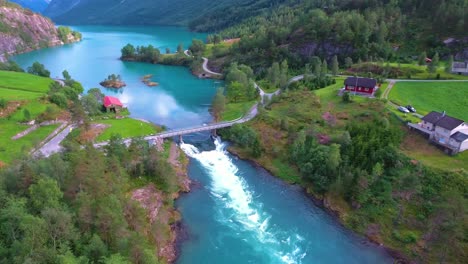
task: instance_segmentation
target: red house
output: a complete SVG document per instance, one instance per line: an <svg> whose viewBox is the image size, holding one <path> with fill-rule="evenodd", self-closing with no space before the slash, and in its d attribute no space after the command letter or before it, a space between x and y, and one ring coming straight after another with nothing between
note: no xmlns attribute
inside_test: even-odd
<svg viewBox="0 0 468 264"><path fill-rule="evenodd" d="M115 97L109 96L105 96L103 100L103 104L107 111L113 110L116 111L120 110L123 106L123 105L119 99Z"/></svg>
<svg viewBox="0 0 468 264"><path fill-rule="evenodd" d="M376 85L377 85L377 81L375 79L358 77L348 77L345 81L344 85L345 85L345 91L360 93L372 95L378 88Z"/></svg>

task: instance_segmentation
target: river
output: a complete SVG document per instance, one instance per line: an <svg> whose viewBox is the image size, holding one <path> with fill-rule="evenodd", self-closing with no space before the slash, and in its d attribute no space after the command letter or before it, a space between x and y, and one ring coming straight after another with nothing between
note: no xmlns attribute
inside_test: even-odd
<svg viewBox="0 0 468 264"><path fill-rule="evenodd" d="M180 146L190 158L189 176L196 183L191 193L183 196L176 202L189 236L181 246L181 253L177 263L375 263L392 263L391 258L381 249L340 226L335 219L313 203L298 187L288 185L248 162L240 160L225 151L225 143L218 140L212 142L207 133L184 137L185 142ZM207 108L217 88L221 83L210 80L201 80L191 75L188 69L181 67L163 66L119 61L120 49L129 42L135 45L152 45L164 51L168 46L173 52L180 41L187 47L193 38L206 38L204 34L187 32L184 28L168 27L120 27L85 26L73 28L83 33L84 39L79 43L36 51L16 56L12 58L24 68L36 61L43 63L51 72L53 77L60 76L64 69L68 70L72 77L82 82L86 89L99 86L99 82L111 73L120 74L128 86L118 92L102 89L104 93L117 96L129 107L132 117L145 119L170 128L198 125L212 120ZM147 87L139 80L145 74L154 74L153 80L161 84L157 87Z"/></svg>

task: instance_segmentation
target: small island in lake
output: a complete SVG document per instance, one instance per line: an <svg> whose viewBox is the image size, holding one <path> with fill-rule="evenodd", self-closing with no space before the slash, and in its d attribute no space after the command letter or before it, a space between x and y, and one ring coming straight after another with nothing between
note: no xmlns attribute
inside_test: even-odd
<svg viewBox="0 0 468 264"><path fill-rule="evenodd" d="M142 77L142 82L148 86L150 87L154 87L159 85L159 83L158 82L154 82L150 79L154 76L151 74L147 74Z"/></svg>
<svg viewBox="0 0 468 264"><path fill-rule="evenodd" d="M100 85L107 88L114 88L119 89L126 86L125 82L122 81L120 75L110 74L104 81L100 82Z"/></svg>

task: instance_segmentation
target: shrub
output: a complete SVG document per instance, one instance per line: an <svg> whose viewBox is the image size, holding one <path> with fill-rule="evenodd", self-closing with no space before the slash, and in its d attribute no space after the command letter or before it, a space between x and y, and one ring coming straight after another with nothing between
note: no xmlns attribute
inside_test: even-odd
<svg viewBox="0 0 468 264"><path fill-rule="evenodd" d="M24 121L26 121L26 122L31 120L31 115L28 109L25 108L23 111Z"/></svg>
<svg viewBox="0 0 468 264"><path fill-rule="evenodd" d="M0 108L4 109L5 107L6 109L7 103L6 99L2 98L0 98Z"/></svg>
<svg viewBox="0 0 468 264"><path fill-rule="evenodd" d="M346 103L347 103L351 102L351 98L349 92L344 92L343 96L342 97L342 101Z"/></svg>
<svg viewBox="0 0 468 264"><path fill-rule="evenodd" d="M67 97L62 93L55 93L50 96L50 102L54 103L55 104L61 108L63 108L67 107L68 103L67 102Z"/></svg>

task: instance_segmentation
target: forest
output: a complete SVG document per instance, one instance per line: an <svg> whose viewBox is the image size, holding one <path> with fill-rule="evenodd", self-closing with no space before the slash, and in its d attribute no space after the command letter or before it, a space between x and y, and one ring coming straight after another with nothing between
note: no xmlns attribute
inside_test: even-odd
<svg viewBox="0 0 468 264"><path fill-rule="evenodd" d="M128 149L118 137L114 137L104 153L89 146L83 149L69 145L65 154L37 160L24 159L0 172L0 263L160 263L156 249L166 244L168 239L168 224L157 221L149 223L146 211L136 202L129 197L129 192L138 187L138 182L150 182L155 184L158 192L165 197L164 203L171 222L175 221L177 216L169 211L172 201L170 194L179 190L174 172L161 153L141 140L134 140Z"/></svg>
<svg viewBox="0 0 468 264"><path fill-rule="evenodd" d="M430 58L437 53L444 59L462 50L467 45L462 43L449 47L442 42L449 37L463 39L466 35L468 14L466 10L467 0L436 1L424 1L289 1L274 8L267 9L262 14L243 19L227 28L219 29L219 34L225 39L241 37L240 42L231 46L230 60L249 65L257 72L273 62L287 60L292 68L301 68L310 61L311 56L325 58L330 63L333 56L337 55L340 63L345 65L345 59L350 58L353 62L364 61L381 61L408 62L414 60L413 56L425 51ZM219 23L209 17L205 18L207 25L215 26ZM229 16L217 15L221 20ZM426 14L436 14L431 17Z"/></svg>

